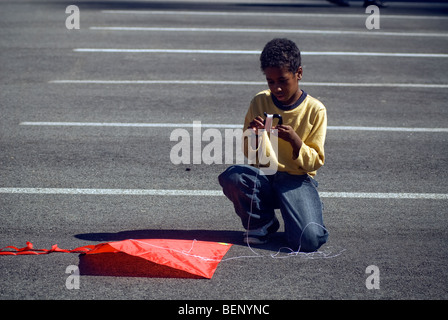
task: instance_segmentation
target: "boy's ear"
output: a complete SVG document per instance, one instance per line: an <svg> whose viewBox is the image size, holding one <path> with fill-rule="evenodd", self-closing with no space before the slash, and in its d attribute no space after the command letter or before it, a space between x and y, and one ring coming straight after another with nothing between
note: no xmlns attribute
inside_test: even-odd
<svg viewBox="0 0 448 320"><path fill-rule="evenodd" d="M298 80L302 80L303 72L302 66L299 66L296 73L297 77Z"/></svg>

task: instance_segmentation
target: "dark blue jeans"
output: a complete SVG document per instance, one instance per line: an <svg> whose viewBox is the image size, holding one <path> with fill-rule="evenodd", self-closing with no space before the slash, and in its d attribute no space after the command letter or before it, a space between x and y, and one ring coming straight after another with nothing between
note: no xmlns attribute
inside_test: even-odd
<svg viewBox="0 0 448 320"><path fill-rule="evenodd" d="M235 211L240 218L245 229L256 229L265 225L275 217L275 209L280 209L284 222L286 238L291 249L309 252L315 251L327 241L328 233L323 224L322 205L317 189L317 182L308 175L294 175L284 172L278 172L272 175L263 175L258 168L247 165L235 165L226 169L218 178L224 193L234 204Z"/></svg>

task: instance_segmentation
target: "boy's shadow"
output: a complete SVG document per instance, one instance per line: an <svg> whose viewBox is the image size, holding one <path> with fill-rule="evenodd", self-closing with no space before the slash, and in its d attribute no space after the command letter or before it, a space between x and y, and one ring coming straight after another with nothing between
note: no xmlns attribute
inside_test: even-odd
<svg viewBox="0 0 448 320"><path fill-rule="evenodd" d="M243 231L215 230L176 230L144 229L142 230L130 230L113 233L87 233L74 235L76 238L84 240L104 242L115 241L119 241L129 239L173 239L192 240L229 243L234 245L247 246L247 245L244 241ZM286 244L283 236L283 232L278 232L273 235L268 243L261 245L250 245L253 247L266 250L277 251Z"/></svg>

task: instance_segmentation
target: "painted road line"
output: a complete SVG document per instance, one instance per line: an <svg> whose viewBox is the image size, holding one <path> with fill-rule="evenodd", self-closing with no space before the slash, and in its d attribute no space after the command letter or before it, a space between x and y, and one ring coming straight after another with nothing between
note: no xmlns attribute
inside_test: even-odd
<svg viewBox="0 0 448 320"><path fill-rule="evenodd" d="M167 84L194 85L252 85L256 86L261 85L266 85L266 82L244 81L219 81L210 80L212 81L202 80L52 80L48 83L63 84Z"/></svg>
<svg viewBox="0 0 448 320"><path fill-rule="evenodd" d="M129 49L107 48L76 48L72 50L75 52L79 52L114 53L175 53L186 54L190 53L197 54L232 54L255 55L259 55L262 51L250 50L210 50L200 49L196 50L188 49Z"/></svg>
<svg viewBox="0 0 448 320"><path fill-rule="evenodd" d="M375 199L425 199L444 200L448 200L448 194L432 193L376 193L354 192L320 192L320 197L331 198L352 198Z"/></svg>
<svg viewBox="0 0 448 320"><path fill-rule="evenodd" d="M224 196L221 190L192 190L170 189L108 189L86 188L27 188L1 187L0 194L24 194L69 195L118 195L151 196ZM320 192L320 197L331 198L351 198L374 199L421 199L444 200L448 200L448 194L440 193L378 193L356 192Z"/></svg>
<svg viewBox="0 0 448 320"><path fill-rule="evenodd" d="M246 55L259 55L262 51L252 50L217 50L195 49L131 49L109 48L74 48L73 52L94 53L164 53L187 54L226 54L233 55L231 54ZM338 56L383 57L399 57L422 58L448 58L448 54L432 53L394 53L372 52L301 52L302 55L307 56Z"/></svg>
<svg viewBox="0 0 448 320"><path fill-rule="evenodd" d="M0 188L0 194L42 194L65 195L135 195L158 196L219 196L223 195L222 191L214 190L169 190L147 189L114 189L70 188Z"/></svg>
<svg viewBox="0 0 448 320"><path fill-rule="evenodd" d="M332 35L350 35L373 36L392 36L415 37L448 37L448 33L440 33L428 32L424 33L418 32L397 32L367 31L334 30L317 30L295 29L271 29L257 28L259 29L251 28L208 28L190 27L186 28L176 27L130 27L122 26L118 27L104 26L91 26L89 30L116 31L130 31L173 32L209 32L232 33L267 33L290 34L309 34Z"/></svg>
<svg viewBox="0 0 448 320"><path fill-rule="evenodd" d="M117 84L122 85L145 84L147 85L156 84L191 85L224 85L247 86L266 86L266 81L247 81L203 80L70 80L66 79L64 80L51 80L47 83L64 84ZM444 89L448 88L448 84L411 83L358 83L336 82L301 82L302 86L338 87L372 87L405 88L436 89Z"/></svg>
<svg viewBox="0 0 448 320"><path fill-rule="evenodd" d="M142 15L174 15L178 16L185 15L210 16L237 16L260 17L286 17L309 18L358 18L365 19L367 14L331 14L309 13L297 13L263 12L252 12L208 11L167 11L159 10L161 11L143 10L103 10L100 12L107 14L119 14ZM443 20L448 19L448 16L402 15L389 15L381 13L381 19L406 19L429 20Z"/></svg>
<svg viewBox="0 0 448 320"><path fill-rule="evenodd" d="M19 123L19 125L28 126L49 126L80 127L125 127L148 128L192 128L194 123L134 123L100 122L41 122L25 121ZM352 131L378 131L401 132L425 132L429 133L444 132L448 132L448 128L424 128L396 127L350 126L328 126L327 130ZM243 125L233 124L215 124L201 123L200 126L204 128L231 129L241 129Z"/></svg>
<svg viewBox="0 0 448 320"><path fill-rule="evenodd" d="M266 81L237 81L193 80L76 80L62 79L60 80L52 80L48 83L61 84L103 84L110 85L114 84L121 85L149 85L160 84L183 85L234 85L241 86L245 85L256 86L266 86ZM408 83L349 83L317 82L301 82L301 86L313 86L336 87L384 87L407 88L419 88L423 89L427 88L440 89L444 89L448 88L448 84L430 84Z"/></svg>
<svg viewBox="0 0 448 320"><path fill-rule="evenodd" d="M400 132L436 132L448 132L448 128L430 128L412 127L414 128L408 127L376 127L356 126L328 126L327 129L330 130L356 131L377 131Z"/></svg>
<svg viewBox="0 0 448 320"><path fill-rule="evenodd" d="M148 128L193 128L193 123L122 123L112 122L108 123L102 122L21 122L20 125L29 126L69 126L92 127L125 127ZM243 125L229 124L202 124L201 122L200 126L204 128L241 129Z"/></svg>

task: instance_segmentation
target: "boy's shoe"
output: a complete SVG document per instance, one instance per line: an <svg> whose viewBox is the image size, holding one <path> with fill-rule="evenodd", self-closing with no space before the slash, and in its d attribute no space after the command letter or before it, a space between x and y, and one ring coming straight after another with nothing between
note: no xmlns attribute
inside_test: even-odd
<svg viewBox="0 0 448 320"><path fill-rule="evenodd" d="M280 225L278 220L274 216L274 219L264 226L258 229L250 230L246 231L244 234L244 241L249 244L263 244L267 242L270 235L273 234L279 229Z"/></svg>

